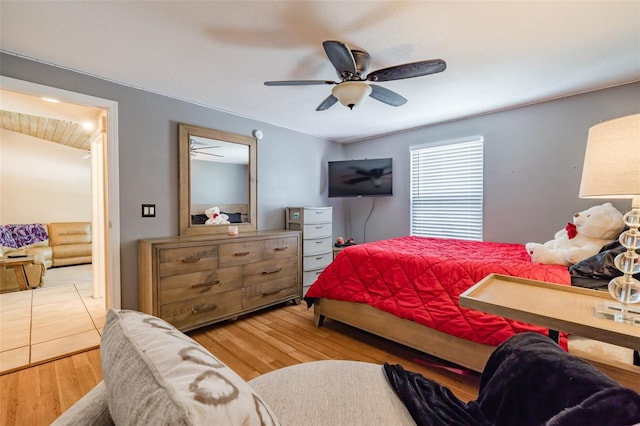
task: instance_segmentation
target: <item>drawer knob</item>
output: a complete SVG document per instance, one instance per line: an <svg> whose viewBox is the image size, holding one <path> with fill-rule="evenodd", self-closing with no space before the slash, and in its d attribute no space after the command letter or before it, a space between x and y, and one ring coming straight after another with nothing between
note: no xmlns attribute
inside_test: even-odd
<svg viewBox="0 0 640 426"><path fill-rule="evenodd" d="M221 281L217 280L212 282L206 283L194 284L190 287L195 288L210 287L215 285L219 285Z"/></svg>
<svg viewBox="0 0 640 426"><path fill-rule="evenodd" d="M182 259L182 262L185 263L193 263L197 262L202 258L198 257L192 257L188 258Z"/></svg>
<svg viewBox="0 0 640 426"><path fill-rule="evenodd" d="M212 304L208 306L203 305L205 304L200 304L198 305L193 305L192 310L192 314L197 314L201 313L215 310L218 306L216 304Z"/></svg>
<svg viewBox="0 0 640 426"><path fill-rule="evenodd" d="M239 257L246 256L250 254L250 252L237 252L233 254L234 256Z"/></svg>
<svg viewBox="0 0 640 426"><path fill-rule="evenodd" d="M269 271L263 271L262 274L265 275L276 273L281 271L284 269L281 267L275 270Z"/></svg>
<svg viewBox="0 0 640 426"><path fill-rule="evenodd" d="M288 249L288 246L283 246L285 247L277 247L273 250L278 251L284 251Z"/></svg>
<svg viewBox="0 0 640 426"><path fill-rule="evenodd" d="M262 294L263 295L270 295L275 294L283 290L280 288L276 288L278 289L267 290L263 291Z"/></svg>

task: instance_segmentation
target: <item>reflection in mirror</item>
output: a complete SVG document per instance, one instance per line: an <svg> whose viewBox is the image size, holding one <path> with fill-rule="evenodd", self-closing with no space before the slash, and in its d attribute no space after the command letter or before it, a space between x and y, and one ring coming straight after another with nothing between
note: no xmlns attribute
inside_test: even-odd
<svg viewBox="0 0 640 426"><path fill-rule="evenodd" d="M256 154L255 139L248 137L215 130L180 124L179 128L180 150L180 213L181 235L219 233L227 232L227 226L238 226L240 232L256 230L256 190L255 186Z"/></svg>
<svg viewBox="0 0 640 426"><path fill-rule="evenodd" d="M190 163L191 225L197 225L224 224L248 222L247 209L249 197L249 175L248 171L249 159L249 146L236 144L196 136L192 136L190 140L190 146L191 158ZM213 217L214 213L219 216Z"/></svg>

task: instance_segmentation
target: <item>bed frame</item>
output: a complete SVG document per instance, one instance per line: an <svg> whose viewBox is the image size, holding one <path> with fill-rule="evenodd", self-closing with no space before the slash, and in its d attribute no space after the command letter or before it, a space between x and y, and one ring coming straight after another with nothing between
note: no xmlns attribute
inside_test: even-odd
<svg viewBox="0 0 640 426"><path fill-rule="evenodd" d="M317 327L321 327L325 317L341 322L390 340L481 373L489 356L494 351L495 347L456 337L419 324L413 321L402 319L389 313L382 311L363 303L348 302L325 298L315 299L314 308L314 322Z"/></svg>
<svg viewBox="0 0 640 426"><path fill-rule="evenodd" d="M482 372L488 358L495 348L494 346L486 345L453 336L419 324L413 321L403 319L365 304L324 298L315 299L314 308L314 320L316 327L321 327L325 318L329 318L349 325L395 342L478 372ZM622 385L640 392L640 367L629 364L612 363L612 361L588 352L573 350L570 352L589 362Z"/></svg>

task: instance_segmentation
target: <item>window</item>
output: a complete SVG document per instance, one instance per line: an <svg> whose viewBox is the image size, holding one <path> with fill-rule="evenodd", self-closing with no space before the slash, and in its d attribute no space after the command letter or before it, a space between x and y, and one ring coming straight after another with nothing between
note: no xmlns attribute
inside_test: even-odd
<svg viewBox="0 0 640 426"><path fill-rule="evenodd" d="M452 141L437 145L411 147L411 235L472 240L482 241L483 203L483 137L476 137L472 139Z"/></svg>

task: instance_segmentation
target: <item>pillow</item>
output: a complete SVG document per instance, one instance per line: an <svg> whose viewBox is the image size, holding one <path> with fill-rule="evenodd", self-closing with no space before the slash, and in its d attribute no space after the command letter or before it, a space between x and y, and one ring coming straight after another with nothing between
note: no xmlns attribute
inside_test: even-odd
<svg viewBox="0 0 640 426"><path fill-rule="evenodd" d="M208 219L207 215L205 214L194 214L196 215L191 215L192 221L191 223L194 225L204 225Z"/></svg>
<svg viewBox="0 0 640 426"><path fill-rule="evenodd" d="M569 267L570 276L574 277L609 280L617 276L623 275L622 273L615 265L614 260L617 255L627 250L620 242L616 241L606 245L595 255L585 259ZM640 273L633 276L639 279Z"/></svg>
<svg viewBox="0 0 640 426"><path fill-rule="evenodd" d="M274 414L253 389L234 372L195 341L161 319L135 311L109 309L101 343L101 360L109 409L115 424L166 424L195 425L214 424L237 425L274 425L279 423Z"/></svg>
<svg viewBox="0 0 640 426"><path fill-rule="evenodd" d="M49 237L46 230L42 224L16 224L14 225L7 225L12 227L11 231L13 239L17 245L16 248L29 247L37 243L46 241Z"/></svg>
<svg viewBox="0 0 640 426"><path fill-rule="evenodd" d="M12 234L12 229L11 225L4 225L0 227L0 246L2 246L15 249L19 247L15 241Z"/></svg>
<svg viewBox="0 0 640 426"><path fill-rule="evenodd" d="M236 213L220 212L227 215L228 217L228 221L231 223L242 223L241 213Z"/></svg>

